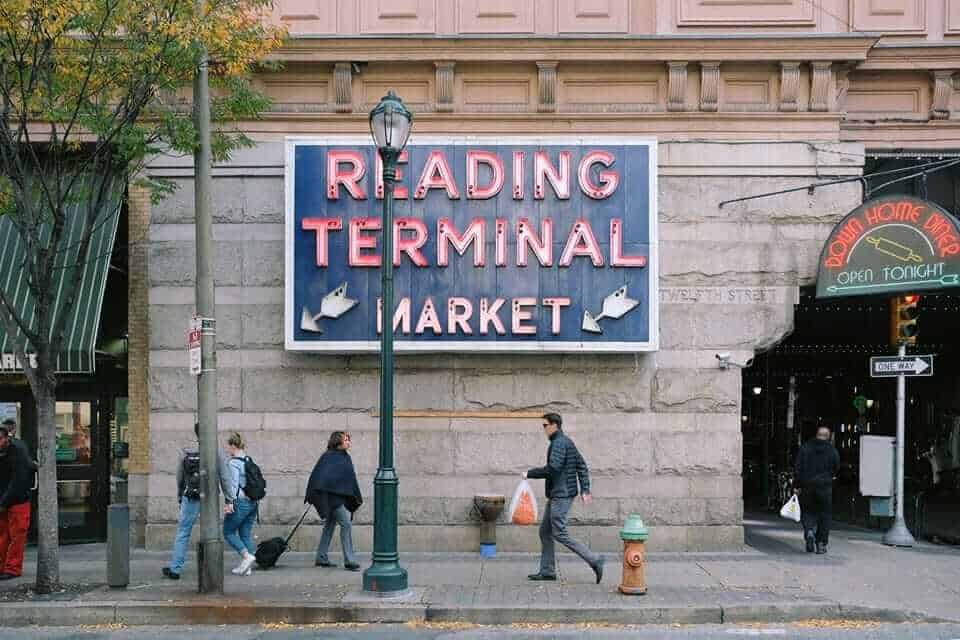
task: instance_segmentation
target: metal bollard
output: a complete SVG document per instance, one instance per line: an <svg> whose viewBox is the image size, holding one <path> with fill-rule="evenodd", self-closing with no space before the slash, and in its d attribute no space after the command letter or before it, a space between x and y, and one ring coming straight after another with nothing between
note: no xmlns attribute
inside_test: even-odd
<svg viewBox="0 0 960 640"><path fill-rule="evenodd" d="M129 504L112 504L108 506L107 521L108 528L107 547L107 582L110 588L125 588L129 585L130 571L130 517Z"/></svg>
<svg viewBox="0 0 960 640"><path fill-rule="evenodd" d="M619 592L630 595L645 595L647 591L645 579L645 542L648 538L648 531L639 515L630 514L620 532L620 536L624 543L623 571L621 583L619 587Z"/></svg>

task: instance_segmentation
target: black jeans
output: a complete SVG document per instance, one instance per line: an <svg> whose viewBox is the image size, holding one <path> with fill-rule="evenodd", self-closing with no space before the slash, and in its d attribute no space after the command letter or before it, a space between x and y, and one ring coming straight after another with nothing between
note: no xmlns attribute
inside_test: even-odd
<svg viewBox="0 0 960 640"><path fill-rule="evenodd" d="M805 534L809 531L815 532L816 543L828 544L828 540L832 515L832 485L813 485L802 488L800 493L801 521Z"/></svg>

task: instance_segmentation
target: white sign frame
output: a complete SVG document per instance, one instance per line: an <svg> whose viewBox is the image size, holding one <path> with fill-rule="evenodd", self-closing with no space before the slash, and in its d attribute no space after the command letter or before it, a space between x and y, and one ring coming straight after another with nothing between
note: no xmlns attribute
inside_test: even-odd
<svg viewBox="0 0 960 640"><path fill-rule="evenodd" d="M570 145L647 146L648 150L649 199L648 234L650 247L647 268L649 275L649 340L642 342L605 342L549 341L523 342L445 341L429 342L404 340L395 336L393 346L395 353L545 353L643 353L659 351L659 259L657 186L658 182L658 144L656 139L648 137L607 135L593 136L420 136L412 135L407 144L428 145L472 144L493 146ZM288 351L340 354L379 352L380 340L360 341L296 341L294 335L294 275L293 271L294 221L294 160L296 147L300 145L370 146L372 142L369 136L332 135L328 136L286 136L284 173L285 191L284 243L284 347Z"/></svg>

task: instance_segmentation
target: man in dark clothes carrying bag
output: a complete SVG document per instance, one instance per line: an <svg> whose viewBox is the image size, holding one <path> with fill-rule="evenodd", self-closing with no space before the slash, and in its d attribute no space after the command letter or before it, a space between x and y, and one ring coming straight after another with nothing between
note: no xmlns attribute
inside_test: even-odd
<svg viewBox="0 0 960 640"><path fill-rule="evenodd" d="M604 559L571 536L567 528L567 519L570 508L579 493L585 505L591 501L589 473L586 463L572 440L562 432L562 417L554 412L543 415L543 431L550 442L547 453L547 466L532 468L523 474L524 478L545 479L547 501L539 531L542 549L539 571L527 577L534 581L556 581L556 565L554 541L561 543L576 554L588 564L594 572L597 584L602 582Z"/></svg>
<svg viewBox="0 0 960 640"><path fill-rule="evenodd" d="M797 457L794 478L795 493L799 495L802 522L807 553L826 554L832 514L832 483L840 462L838 452L831 442L831 430L826 426L820 426L815 437L802 446Z"/></svg>
<svg viewBox="0 0 960 640"><path fill-rule="evenodd" d="M327 450L318 461L309 479L306 492L305 502L313 505L325 523L316 554L315 566L332 567L333 563L329 562L327 554L335 527L339 524L341 544L344 556L344 567L350 571L357 571L360 567L355 558L352 545L351 522L354 512L362 505L362 497L351 458L348 452L351 442L350 435L342 431L334 431L329 440Z"/></svg>

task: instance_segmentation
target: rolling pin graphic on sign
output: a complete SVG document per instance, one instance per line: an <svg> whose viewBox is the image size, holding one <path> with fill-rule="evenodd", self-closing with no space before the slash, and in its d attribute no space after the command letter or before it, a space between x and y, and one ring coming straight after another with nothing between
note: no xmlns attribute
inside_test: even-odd
<svg viewBox="0 0 960 640"><path fill-rule="evenodd" d="M923 263L923 257L915 252L911 248L886 238L871 236L866 238L866 242L872 245L880 252L904 262L908 262Z"/></svg>

